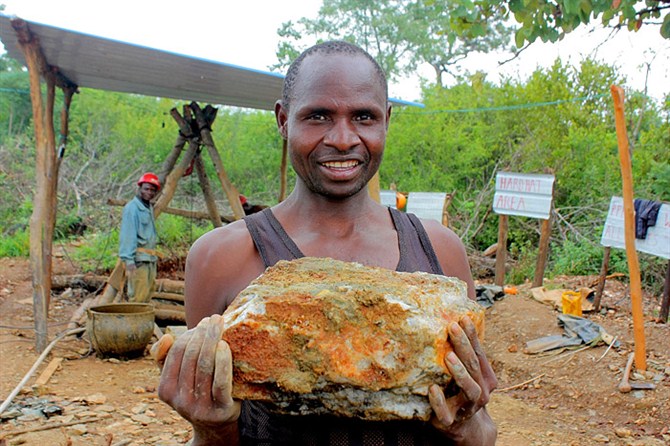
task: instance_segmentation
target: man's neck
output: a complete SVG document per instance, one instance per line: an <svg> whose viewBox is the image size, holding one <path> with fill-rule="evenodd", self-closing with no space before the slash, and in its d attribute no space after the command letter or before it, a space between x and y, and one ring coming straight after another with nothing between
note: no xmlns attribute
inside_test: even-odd
<svg viewBox="0 0 670 446"><path fill-rule="evenodd" d="M149 209L151 208L151 203L148 201L144 200L141 196L142 195L137 194L137 197L142 204Z"/></svg>

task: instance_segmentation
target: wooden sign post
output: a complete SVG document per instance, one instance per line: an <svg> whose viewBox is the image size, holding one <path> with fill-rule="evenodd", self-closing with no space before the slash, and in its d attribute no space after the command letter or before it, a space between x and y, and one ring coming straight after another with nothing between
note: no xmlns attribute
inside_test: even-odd
<svg viewBox="0 0 670 446"><path fill-rule="evenodd" d="M554 176L546 174L531 174L500 172L496 175L496 191L494 196L493 209L499 216L499 225L495 272L495 285L503 286L505 273L506 251L508 223L508 215L521 216L542 219L541 233L539 251L533 283L533 288L542 285L548 252L551 229L551 212L553 200L553 194Z"/></svg>

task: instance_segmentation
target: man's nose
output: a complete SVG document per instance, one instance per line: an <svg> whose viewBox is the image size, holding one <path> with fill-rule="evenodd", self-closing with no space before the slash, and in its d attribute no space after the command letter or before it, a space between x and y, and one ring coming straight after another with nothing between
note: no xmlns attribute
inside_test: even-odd
<svg viewBox="0 0 670 446"><path fill-rule="evenodd" d="M324 144L334 147L341 151L346 151L359 144L361 141L356 129L354 123L349 120L341 119L343 120L335 120L333 124L324 137Z"/></svg>

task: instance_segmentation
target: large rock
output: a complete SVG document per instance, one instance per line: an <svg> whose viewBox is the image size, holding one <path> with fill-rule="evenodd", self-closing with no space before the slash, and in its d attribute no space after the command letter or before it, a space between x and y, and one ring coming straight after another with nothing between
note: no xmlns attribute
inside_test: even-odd
<svg viewBox="0 0 670 446"><path fill-rule="evenodd" d="M484 309L467 297L465 283L458 279L424 273L402 273L329 259L309 258L279 262L244 289L224 314L225 324L224 338L232 347L234 371L233 396L239 399L261 400L271 403L276 412L290 414L330 414L374 420L411 419L429 420L431 410L427 396L428 388L433 382L446 387L452 379L444 365L445 355L452 349L447 340L447 325L465 315L472 317L481 337L484 324Z"/></svg>

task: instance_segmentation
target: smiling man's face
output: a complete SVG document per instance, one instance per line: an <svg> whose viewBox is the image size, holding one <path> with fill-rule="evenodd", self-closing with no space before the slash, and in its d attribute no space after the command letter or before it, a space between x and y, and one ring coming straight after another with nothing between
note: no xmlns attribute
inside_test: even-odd
<svg viewBox="0 0 670 446"><path fill-rule="evenodd" d="M363 189L379 168L382 159L390 112L386 97L386 92L371 61L361 55L341 54L316 54L306 57L297 76L289 109L280 106L277 115L280 131L287 140L292 165L299 178L312 191L331 198L345 198L353 195Z"/></svg>

